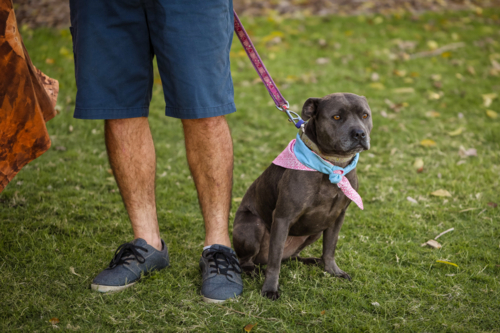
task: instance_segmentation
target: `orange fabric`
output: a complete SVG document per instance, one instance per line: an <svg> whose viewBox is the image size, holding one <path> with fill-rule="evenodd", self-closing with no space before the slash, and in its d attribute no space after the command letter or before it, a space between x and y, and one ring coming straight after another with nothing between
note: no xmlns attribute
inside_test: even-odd
<svg viewBox="0 0 500 333"><path fill-rule="evenodd" d="M15 16L11 0L0 0L0 192L25 165L42 154L49 149L51 144L45 123L56 115L55 107L58 91L58 81L49 78L34 67L25 48L18 30Z"/></svg>

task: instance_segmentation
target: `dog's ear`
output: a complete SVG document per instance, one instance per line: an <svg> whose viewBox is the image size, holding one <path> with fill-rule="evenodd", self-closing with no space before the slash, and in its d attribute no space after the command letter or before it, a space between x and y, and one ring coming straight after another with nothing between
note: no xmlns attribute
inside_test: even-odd
<svg viewBox="0 0 500 333"><path fill-rule="evenodd" d="M318 105L321 98L311 98L307 99L303 106L302 111L302 116L303 120L307 120L316 114Z"/></svg>

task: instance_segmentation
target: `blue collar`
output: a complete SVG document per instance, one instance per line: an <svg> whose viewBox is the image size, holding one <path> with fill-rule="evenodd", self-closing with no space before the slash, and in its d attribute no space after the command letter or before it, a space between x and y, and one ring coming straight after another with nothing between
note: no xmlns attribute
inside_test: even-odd
<svg viewBox="0 0 500 333"><path fill-rule="evenodd" d="M319 156L310 150L301 139L299 134L297 134L296 141L294 147L294 151L295 155L300 163L310 168L329 175L329 179L331 183L338 184L344 176L355 168L359 159L359 153L357 153L350 164L344 168L332 165L332 164L324 160ZM338 170L343 171L342 175L334 173L333 172Z"/></svg>

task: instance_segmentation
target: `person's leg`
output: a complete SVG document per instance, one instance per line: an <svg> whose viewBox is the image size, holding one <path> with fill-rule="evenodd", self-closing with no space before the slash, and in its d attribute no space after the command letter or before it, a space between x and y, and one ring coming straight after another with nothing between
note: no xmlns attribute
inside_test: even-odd
<svg viewBox="0 0 500 333"><path fill-rule="evenodd" d="M233 164L233 149L230 131L224 115L210 118L194 119L186 119L182 120L184 131L188 163L197 189L199 201L205 224L206 235L205 240L205 246L216 244L231 247L228 231L228 222L231 199Z"/></svg>
<svg viewBox="0 0 500 333"><path fill-rule="evenodd" d="M158 250L162 249L156 210L155 189L156 155L148 120L145 116L137 118L105 120L105 140L110 163L133 228L135 239L141 238Z"/></svg>

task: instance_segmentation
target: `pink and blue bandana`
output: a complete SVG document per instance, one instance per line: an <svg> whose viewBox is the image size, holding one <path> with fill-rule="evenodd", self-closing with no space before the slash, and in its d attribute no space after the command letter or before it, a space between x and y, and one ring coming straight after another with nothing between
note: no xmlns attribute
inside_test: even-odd
<svg viewBox="0 0 500 333"><path fill-rule="evenodd" d="M324 173L330 175L330 181L336 184L347 197L357 205L360 209L364 209L362 200L359 194L352 187L349 181L345 176L353 167L349 168L349 166L344 169L336 166L323 159L318 155L309 149L304 150L302 146L306 147L298 135L296 139L292 140L285 149L272 163L281 167L289 169L305 171L315 171ZM316 168L312 168L305 165L297 158L297 154L310 166L317 166L319 163L311 163L311 158L313 161L316 157L322 161L320 161L321 166ZM302 157L304 154L308 154L309 160ZM356 165L358 157L356 155L354 166ZM297 150L296 142L298 145L300 150ZM315 158L311 154L315 154ZM330 167L326 166L327 163Z"/></svg>

